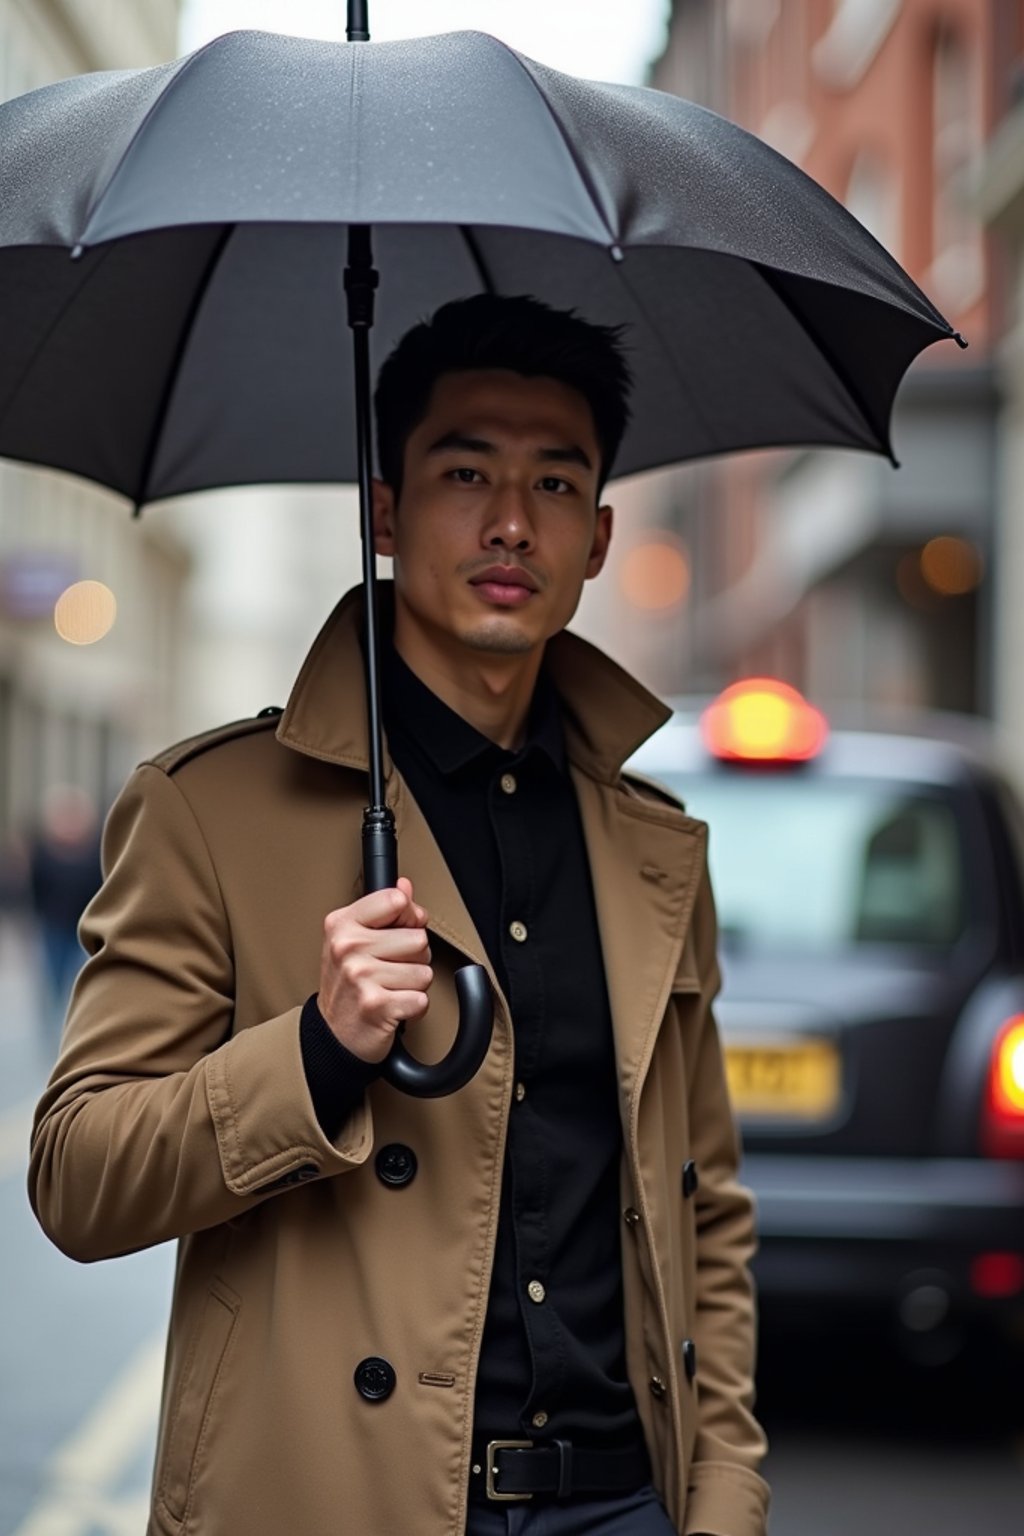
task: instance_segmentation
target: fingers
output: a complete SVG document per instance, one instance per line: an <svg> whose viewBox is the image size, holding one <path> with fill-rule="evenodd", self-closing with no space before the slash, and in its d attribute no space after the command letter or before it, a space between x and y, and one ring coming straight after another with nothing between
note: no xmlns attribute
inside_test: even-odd
<svg viewBox="0 0 1024 1536"><path fill-rule="evenodd" d="M324 924L318 1007L337 1038L357 1055L369 1060L381 1060L390 1047L397 1026L421 1018L426 1011L433 976L424 909L415 902L411 883L403 877L395 888L370 894L327 915Z"/></svg>
<svg viewBox="0 0 1024 1536"><path fill-rule="evenodd" d="M353 918L364 926L374 928L387 928L392 926L415 927L426 927L427 913L413 898L411 883L404 877L400 877L397 888L392 888L368 894L347 907L339 910L350 913Z"/></svg>

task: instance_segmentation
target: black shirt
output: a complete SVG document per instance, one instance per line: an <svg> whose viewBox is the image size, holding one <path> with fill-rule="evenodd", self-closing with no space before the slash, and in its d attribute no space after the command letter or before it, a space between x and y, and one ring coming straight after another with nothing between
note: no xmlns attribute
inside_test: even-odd
<svg viewBox="0 0 1024 1536"><path fill-rule="evenodd" d="M620 1241L619 1177L621 1138L612 1029L589 866L579 813L565 758L557 695L542 675L522 749L511 753L495 745L442 703L391 650L384 657L385 723L391 755L427 819L509 1001L515 1041L516 1087L510 1117L495 1259L477 1379L474 1432L477 1442L498 1438L567 1438L581 1445L622 1447L643 1438L626 1373ZM326 1132L333 1136L376 1071L344 1052L310 1000L302 1017L302 1046L314 1104Z"/></svg>

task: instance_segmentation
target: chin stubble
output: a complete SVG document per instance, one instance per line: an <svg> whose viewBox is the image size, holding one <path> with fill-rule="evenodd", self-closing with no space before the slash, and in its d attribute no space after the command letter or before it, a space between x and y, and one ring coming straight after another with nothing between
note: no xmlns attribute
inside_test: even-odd
<svg viewBox="0 0 1024 1536"><path fill-rule="evenodd" d="M463 644L473 649L494 654L523 654L533 649L535 642L514 628L496 628L489 626L481 626L470 630L461 636Z"/></svg>

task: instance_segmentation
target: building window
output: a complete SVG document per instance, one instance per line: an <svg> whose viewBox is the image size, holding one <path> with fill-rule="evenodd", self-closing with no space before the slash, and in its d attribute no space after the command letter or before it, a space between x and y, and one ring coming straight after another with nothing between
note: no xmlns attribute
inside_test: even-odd
<svg viewBox="0 0 1024 1536"><path fill-rule="evenodd" d="M932 72L933 146L933 259L928 286L939 306L960 312L981 295L984 274L981 230L968 202L968 182L971 166L981 149L981 102L976 56L956 29L944 22L933 36Z"/></svg>
<svg viewBox="0 0 1024 1536"><path fill-rule="evenodd" d="M814 48L812 57L815 70L824 83L834 89L853 90L873 62L898 17L902 0L835 0L831 21Z"/></svg>

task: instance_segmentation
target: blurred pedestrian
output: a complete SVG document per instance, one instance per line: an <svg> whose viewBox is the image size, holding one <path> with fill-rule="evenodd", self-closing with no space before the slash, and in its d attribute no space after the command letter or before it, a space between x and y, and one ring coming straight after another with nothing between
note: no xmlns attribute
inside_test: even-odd
<svg viewBox="0 0 1024 1536"><path fill-rule="evenodd" d="M82 912L101 884L99 821L94 802L83 788L63 783L51 786L45 793L39 823L29 841L27 857L28 895L37 930L41 959L42 1021L46 1037L55 1042L61 1031L73 984L85 957L77 932Z"/></svg>
<svg viewBox="0 0 1024 1536"><path fill-rule="evenodd" d="M405 337L382 369L376 397L381 476L374 493L377 552L395 560L384 607L388 802L395 809L404 874L396 888L360 895L360 831L369 763L357 590L327 619L286 707L179 745L136 771L108 821L106 881L82 923L89 956L34 1132L30 1191L40 1222L66 1253L90 1261L175 1238L180 1242L151 1530L219 1536L541 1536L764 1536L767 1502L753 1401L752 1205L737 1181L738 1146L711 1004L719 983L704 830L666 791L622 774L622 764L670 713L616 665L564 629L608 552L613 512L601 499L627 419L628 373L617 334L531 301L482 297L448 305ZM402 1025L427 1060L443 1054L458 1015L453 972L468 958L487 965L495 997L495 1038L478 1076L449 1099L407 1098L379 1076Z"/></svg>

